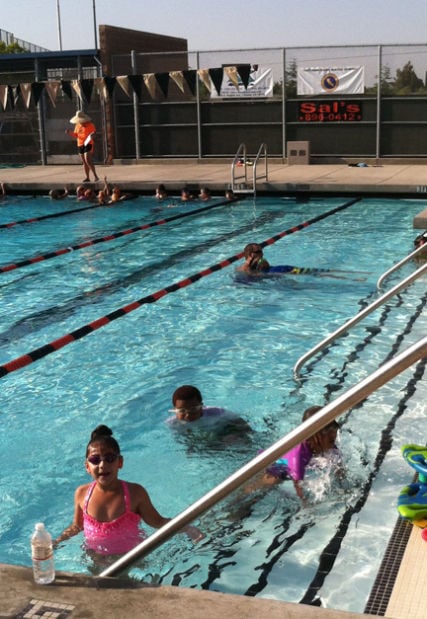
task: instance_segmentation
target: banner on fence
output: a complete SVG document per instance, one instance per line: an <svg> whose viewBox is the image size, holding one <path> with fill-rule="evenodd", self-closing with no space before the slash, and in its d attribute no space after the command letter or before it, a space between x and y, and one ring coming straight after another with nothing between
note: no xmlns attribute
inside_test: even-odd
<svg viewBox="0 0 427 619"><path fill-rule="evenodd" d="M211 98L226 97L269 97L273 96L273 75L272 68L264 67L257 65L252 65L249 75L248 83L246 88L240 76L236 77L224 68L219 94L215 88L211 88Z"/></svg>
<svg viewBox="0 0 427 619"><path fill-rule="evenodd" d="M364 94L364 66L357 67L331 68L299 68L297 72L297 95L303 95L334 94Z"/></svg>

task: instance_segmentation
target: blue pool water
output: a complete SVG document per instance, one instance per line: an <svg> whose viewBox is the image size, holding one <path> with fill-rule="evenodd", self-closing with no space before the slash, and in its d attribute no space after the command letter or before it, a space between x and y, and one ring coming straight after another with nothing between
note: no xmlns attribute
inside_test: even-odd
<svg viewBox="0 0 427 619"><path fill-rule="evenodd" d="M425 207L425 201L364 199L282 239L264 250L269 263L343 269L346 279L310 276L283 276L250 284L235 280L235 264L219 270L186 287L139 308L51 354L2 378L2 390L0 562L30 565L29 538L35 522L42 520L55 536L72 521L74 488L88 480L84 467L85 447L92 429L102 422L113 428L125 458L122 478L144 484L162 515L174 516L300 422L305 407L326 403L376 369L385 360L416 341L425 330L425 281L420 281L372 314L303 371L303 384L295 384L291 369L301 355L378 296L374 287L379 276L412 249L414 215ZM426 396L420 373L412 367L342 419L340 439L349 479L346 488L331 488L327 473L309 480L313 500L303 509L286 483L258 501L239 519L232 497L200 520L207 538L196 547L179 535L131 571L135 579L295 601L320 601L330 607L362 612L397 513L394 505L399 490L413 476L399 455L400 444L425 440L424 404ZM348 198L313 199L304 203L278 196L224 206L0 274L0 365L8 363L108 314L239 253L249 241L263 241L346 203ZM200 207L196 204L161 210L152 198L142 197L113 208L100 208L0 230L0 267ZM175 436L166 424L172 391L182 383L200 387L207 405L225 406L242 416L253 427L253 442L225 445ZM44 198L11 198L0 211L0 224L76 208L74 201L54 203ZM83 572L101 571L85 555L78 535L56 551L56 569ZM390 286L415 268L409 263L385 285Z"/></svg>

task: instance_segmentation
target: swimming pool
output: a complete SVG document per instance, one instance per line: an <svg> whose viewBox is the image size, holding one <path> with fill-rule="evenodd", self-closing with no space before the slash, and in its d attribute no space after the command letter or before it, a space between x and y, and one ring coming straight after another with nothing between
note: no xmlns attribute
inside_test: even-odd
<svg viewBox="0 0 427 619"><path fill-rule="evenodd" d="M285 276L248 284L234 279L234 264L217 271L188 286L143 306L28 366L2 378L3 393L1 470L0 562L29 565L29 537L36 521L42 520L55 536L72 520L74 489L87 480L83 465L85 447L92 428L104 422L114 430L125 457L123 478L144 484L161 514L175 515L299 422L305 407L325 403L366 376L392 355L417 340L425 327L425 283L420 281L372 314L303 371L306 380L299 386L292 379L292 366L303 353L376 298L375 285L377 277L412 248L412 217L426 206L422 201L365 199L279 240L264 251L270 263L368 272L346 275L348 279L309 276ZM362 612L396 516L395 499L411 475L399 452L400 444L420 441L425 386L412 367L343 419L340 439L351 481L347 489L328 491L328 478L313 484L314 501L302 510L286 484L257 502L240 521L228 504L201 518L206 539L195 548L179 535L132 571L132 576L151 581L294 601L321 602L326 606ZM348 202L347 198L314 199L304 202L277 197L230 204L1 274L0 365L37 349L101 317L237 254L252 240L261 242ZM4 265L201 207L200 203L160 211L154 199L142 197L113 208L98 208L53 219L1 229L0 265ZM165 424L173 390L185 382L199 386L207 405L226 406L248 420L254 431L253 442L232 447L177 438ZM68 209L75 202L53 203L46 199L11 199L0 211L0 224ZM81 536L71 539L56 552L56 569L82 572L94 569L81 548ZM408 264L389 284L413 270Z"/></svg>

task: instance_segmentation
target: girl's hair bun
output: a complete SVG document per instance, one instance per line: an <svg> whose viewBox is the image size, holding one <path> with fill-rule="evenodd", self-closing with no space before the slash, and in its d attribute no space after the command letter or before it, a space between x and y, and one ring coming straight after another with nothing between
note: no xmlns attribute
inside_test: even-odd
<svg viewBox="0 0 427 619"><path fill-rule="evenodd" d="M105 425L99 425L92 431L91 436L91 441L92 441L97 438L110 436L114 435L111 429Z"/></svg>

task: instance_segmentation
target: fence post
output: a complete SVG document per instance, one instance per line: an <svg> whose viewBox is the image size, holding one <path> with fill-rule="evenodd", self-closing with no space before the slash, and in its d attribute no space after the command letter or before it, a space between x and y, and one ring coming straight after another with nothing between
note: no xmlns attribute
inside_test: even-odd
<svg viewBox="0 0 427 619"><path fill-rule="evenodd" d="M200 87L199 83L198 72L200 68L199 59L199 51L196 54L197 61L196 59L196 94L197 116L197 128L198 150L198 159L202 159L202 145L201 124L201 110L200 91Z"/></svg>
<svg viewBox="0 0 427 619"><path fill-rule="evenodd" d="M377 102L376 125L376 164L379 164L380 155L381 151L380 147L381 135L381 83L382 61L382 47L380 44L378 47L378 71L377 94Z"/></svg>
<svg viewBox="0 0 427 619"><path fill-rule="evenodd" d="M40 143L40 147L41 165L47 165L46 146L45 125L44 118L44 91L40 97L37 106L38 123L39 129ZM34 61L35 77L36 81L40 81L40 69L37 57Z"/></svg>
<svg viewBox="0 0 427 619"><path fill-rule="evenodd" d="M134 124L135 146L135 152L136 160L139 160L141 158L140 147L140 138L139 115L139 100L137 95L134 90L133 95L133 106ZM136 76L137 72L136 51L132 49L131 54L131 62L132 74Z"/></svg>
<svg viewBox="0 0 427 619"><path fill-rule="evenodd" d="M286 102L286 50L284 47L282 50L282 160L284 160L286 156Z"/></svg>

